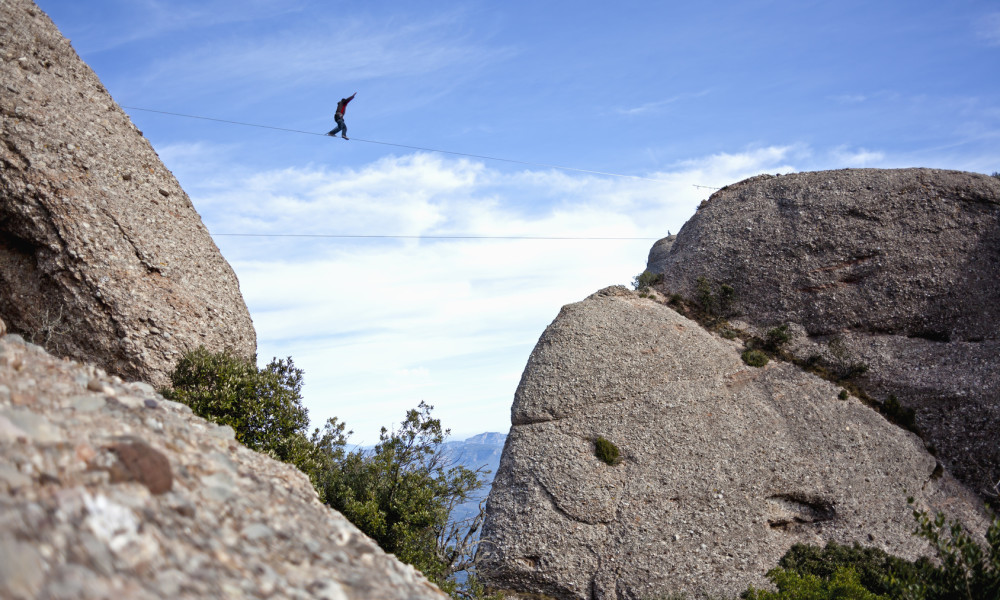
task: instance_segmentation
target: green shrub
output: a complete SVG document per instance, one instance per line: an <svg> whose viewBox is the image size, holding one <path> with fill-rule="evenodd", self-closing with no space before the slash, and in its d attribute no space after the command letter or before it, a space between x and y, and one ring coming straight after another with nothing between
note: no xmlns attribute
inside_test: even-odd
<svg viewBox="0 0 1000 600"><path fill-rule="evenodd" d="M696 281L696 303L706 317L726 317L731 315L736 301L736 289L727 284L720 284L717 290L705 276L699 276Z"/></svg>
<svg viewBox="0 0 1000 600"><path fill-rule="evenodd" d="M742 594L741 598L748 600L890 600L890 596L873 594L862 586L855 571L849 568L839 568L830 578L822 578L815 575L804 574L779 568L767 573L768 578L777 585L778 591L758 590L752 587Z"/></svg>
<svg viewBox="0 0 1000 600"><path fill-rule="evenodd" d="M856 576L859 583L869 592L880 595L892 595L895 590L889 579L893 577L910 579L920 570L915 563L890 555L880 549L863 547L858 544L850 546L830 542L823 548L802 544L795 544L779 561L778 568L804 575L816 576L822 579L831 579L837 571L844 569L851 570Z"/></svg>
<svg viewBox="0 0 1000 600"><path fill-rule="evenodd" d="M944 514L939 513L932 519L927 512L914 510L913 514L918 523L916 534L928 541L935 550L938 558L938 564L924 560L916 577L898 578L892 581L897 588L906 590L909 595L904 597L922 600L959 600L1000 599L1000 518L995 516L986 534L986 545L981 547L957 520L947 524Z"/></svg>
<svg viewBox="0 0 1000 600"><path fill-rule="evenodd" d="M632 284L634 289L638 291L644 290L655 285L662 283L663 279L663 275L660 273L653 273L648 270L645 270L634 278Z"/></svg>
<svg viewBox="0 0 1000 600"><path fill-rule="evenodd" d="M986 546L979 545L957 522L947 523L944 515L939 513L933 519L924 511L913 511L918 526L915 534L928 540L937 553L937 559L933 561L925 557L913 562L892 556L879 549L844 546L831 542L824 548L799 544L792 547L767 576L778 588L778 592L763 591L750 587L740 597L751 600L815 600L887 598L905 600L980 600L1000 598L1000 517L994 519L986 535Z"/></svg>
<svg viewBox="0 0 1000 600"><path fill-rule="evenodd" d="M846 389L842 389L838 395L839 400L847 400L849 396L849 394L847 390Z"/></svg>
<svg viewBox="0 0 1000 600"><path fill-rule="evenodd" d="M906 429L914 432L918 432L916 421L916 414L914 409L905 406L901 404L895 395L890 394L887 400L881 406L881 411L886 417L890 421Z"/></svg>
<svg viewBox="0 0 1000 600"><path fill-rule="evenodd" d="M743 362L750 366L759 368L765 366L769 361L767 354L760 350L753 349L749 349L744 351L741 355Z"/></svg>
<svg viewBox="0 0 1000 600"><path fill-rule="evenodd" d="M712 286L706 277L701 276L696 279L696 295L697 301L702 310L711 315L716 314L716 309L717 305L715 297L713 293Z"/></svg>
<svg viewBox="0 0 1000 600"><path fill-rule="evenodd" d="M785 324L778 327L773 328L767 331L764 343L766 349L773 352L778 352L790 339L790 335L788 332L788 325Z"/></svg>
<svg viewBox="0 0 1000 600"><path fill-rule="evenodd" d="M474 577L474 535L482 521L482 512L469 524L451 524L451 511L484 485L483 472L454 465L444 459L442 444L448 433L437 419L430 418L431 406L421 402L417 409L410 410L397 430L382 429L379 444L370 452L345 452L348 434L343 423L334 418L307 437L308 413L301 403L302 370L295 368L291 359L273 360L266 368L258 369L253 361L228 352L213 353L201 348L184 355L171 376L173 388L162 390L164 397L188 404L197 415L233 428L239 441L251 448L295 465L309 477L323 502L338 510L388 552L417 568L455 598L470 600L486 599L486 592ZM454 575L464 570L470 578L459 584Z"/></svg>
<svg viewBox="0 0 1000 600"><path fill-rule="evenodd" d="M301 403L302 370L296 369L290 357L284 360L275 358L265 368L259 369L253 359L239 356L229 350L215 353L201 347L183 355L171 375L172 389L161 390L165 398L189 405L195 414L220 424L232 426L236 439L248 447L286 462L292 462L296 455L304 450L309 422L307 409Z"/></svg>
<svg viewBox="0 0 1000 600"><path fill-rule="evenodd" d="M455 572L466 569L471 563L469 540L460 528L449 527L449 512L483 485L482 473L448 463L442 459L442 445L449 431L442 429L440 421L430 417L432 407L421 401L417 409L409 410L401 425L395 430L382 429L379 442L370 454L358 450L345 455L321 483L328 504L341 513L388 552L418 569L435 582L445 584ZM480 523L478 518L471 526L477 529Z"/></svg>
<svg viewBox="0 0 1000 600"><path fill-rule="evenodd" d="M735 288L727 284L722 284L719 289L718 296L718 305L720 313L724 315L728 315L731 313L736 300L736 295Z"/></svg>
<svg viewBox="0 0 1000 600"><path fill-rule="evenodd" d="M609 465L616 465L621 462L620 451L617 445L603 437L599 436L595 442L595 455L601 460Z"/></svg>

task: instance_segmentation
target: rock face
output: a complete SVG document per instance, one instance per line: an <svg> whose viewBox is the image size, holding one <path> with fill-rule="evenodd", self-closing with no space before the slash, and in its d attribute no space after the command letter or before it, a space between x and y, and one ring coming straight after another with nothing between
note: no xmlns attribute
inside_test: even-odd
<svg viewBox="0 0 1000 600"><path fill-rule="evenodd" d="M647 261L647 270L653 273L662 273L665 267L667 258L674 242L676 241L676 235L670 235L659 240L651 247Z"/></svg>
<svg viewBox="0 0 1000 600"><path fill-rule="evenodd" d="M0 310L11 329L59 354L93 362L120 376L163 384L183 350L201 345L218 350L228 347L248 357L256 353L256 337L234 273L222 257L190 201L148 143L43 12L29 0L0 0L0 116L3 122L0 149Z"/></svg>
<svg viewBox="0 0 1000 600"><path fill-rule="evenodd" d="M857 382L880 401L894 394L901 403L917 410L917 423L950 471L984 497L997 500L996 482L1000 481L1000 309L1000 178L970 173L924 169L883 170L861 169L755 177L716 192L683 228L667 255L648 267L664 274L664 290L696 298L699 277L736 289L735 316L763 328L791 322L802 326L808 336L793 348L800 357L840 355L832 358L868 366L867 374Z"/></svg>
<svg viewBox="0 0 1000 600"><path fill-rule="evenodd" d="M733 597L750 584L763 585L764 575L794 543L859 542L911 559L928 550L923 541L910 534L915 527L906 498L914 495L918 507L943 511L981 531L985 524L978 499L939 467L916 436L890 423L854 398L839 400L839 388L788 363L773 361L763 368L751 368L740 360L740 343L719 338L664 305L620 288L608 288L577 304L567 305L542 335L527 364L512 406L512 426L488 503L480 553L480 576L499 588L563 599L656 598L679 592L694 597ZM609 465L595 457L595 440L601 435L621 448L621 464Z"/></svg>
<svg viewBox="0 0 1000 600"><path fill-rule="evenodd" d="M338 513L320 503L308 479L295 468L251 451L236 442L230 427L219 427L193 415L187 407L163 399L146 383L127 383L93 366L57 359L16 335L0 338L0 597L13 600L42 598L247 598L447 600L447 596L411 568L386 554Z"/></svg>

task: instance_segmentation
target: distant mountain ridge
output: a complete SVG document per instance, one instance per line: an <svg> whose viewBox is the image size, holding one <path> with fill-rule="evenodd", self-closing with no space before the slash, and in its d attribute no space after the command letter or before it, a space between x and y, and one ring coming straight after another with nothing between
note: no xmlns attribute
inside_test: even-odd
<svg viewBox="0 0 1000 600"><path fill-rule="evenodd" d="M492 475L499 466L499 461L508 434L493 432L486 432L469 437L462 441L448 441L443 444L443 451L456 463L473 470L484 466L491 471L490 480L492 482Z"/></svg>

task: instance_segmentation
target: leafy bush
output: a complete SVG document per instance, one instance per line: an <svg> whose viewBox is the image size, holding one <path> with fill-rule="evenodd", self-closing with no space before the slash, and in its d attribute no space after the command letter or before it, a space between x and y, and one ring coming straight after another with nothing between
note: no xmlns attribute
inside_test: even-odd
<svg viewBox="0 0 1000 600"><path fill-rule="evenodd" d="M743 362L750 366L759 368L765 366L769 361L767 354L760 350L754 349L749 349L744 351L741 355Z"/></svg>
<svg viewBox="0 0 1000 600"><path fill-rule="evenodd" d="M890 421L908 430L919 433L916 421L916 414L914 409L902 405L895 395L890 394L887 400L881 405L880 410L886 417Z"/></svg>
<svg viewBox="0 0 1000 600"><path fill-rule="evenodd" d="M655 285L662 283L663 279L663 274L659 273L653 273L648 270L645 270L634 278L632 284L634 289L638 291L644 290Z"/></svg>
<svg viewBox="0 0 1000 600"><path fill-rule="evenodd" d="M274 358L264 369L258 369L254 359L241 357L230 351L213 353L202 347L183 355L171 375L172 389L162 390L163 397L189 405L195 414L220 424L232 426L236 439L251 449L268 454L282 461L291 462L307 445L306 434L309 422L307 409L301 404L302 371L295 367L290 357L284 360Z"/></svg>
<svg viewBox="0 0 1000 600"><path fill-rule="evenodd" d="M736 289L727 284L720 284L717 290L705 276L699 276L696 281L696 301L701 310L709 317L723 317L731 315L736 299Z"/></svg>
<svg viewBox="0 0 1000 600"><path fill-rule="evenodd" d="M846 389L842 389L838 394L838 398L841 400L847 400L849 396L849 394L847 390Z"/></svg>
<svg viewBox="0 0 1000 600"><path fill-rule="evenodd" d="M474 577L473 551L483 512L469 523L451 524L451 511L484 485L483 472L453 465L444 458L442 445L449 432L430 416L432 407L421 401L417 409L410 410L397 430L382 429L379 443L372 452L344 451L349 434L335 417L307 437L308 411L301 403L302 370L295 368L291 358L273 361L261 370L252 361L229 352L213 353L201 348L184 355L171 376L173 388L162 390L164 397L188 404L197 415L233 427L238 440L250 448L293 464L308 475L323 502L338 510L389 553L414 566L456 599L484 599L487 593ZM462 584L457 583L453 575L464 570L470 577Z"/></svg>
<svg viewBox="0 0 1000 600"><path fill-rule="evenodd" d="M894 593L894 586L888 582L891 576L910 578L914 576L919 569L918 564L890 555L878 548L866 548L856 544L848 546L830 542L823 548L802 544L795 544L779 561L778 568L795 573L814 576L829 580L839 571L845 569L852 571L861 585L869 592L880 595L890 595Z"/></svg>
<svg viewBox="0 0 1000 600"><path fill-rule="evenodd" d="M929 541L937 554L936 562L926 558L910 561L889 555L880 549L842 546L831 542L824 548L795 544L767 576L778 586L778 592L761 591L750 587L740 597L751 600L822 600L838 598L921 600L980 600L1000 598L1000 518L994 519L986 535L986 546L981 546L957 522L947 523L944 515L939 513L933 519L924 511L913 511L918 526L915 534Z"/></svg>
<svg viewBox="0 0 1000 600"><path fill-rule="evenodd" d="M617 445L603 437L599 436L595 442L595 455L601 460L609 465L616 465L621 462L620 451Z"/></svg>
<svg viewBox="0 0 1000 600"><path fill-rule="evenodd" d="M766 349L773 352L778 352L789 341L791 336L788 332L788 325L785 324L778 327L773 328L767 331L764 343Z"/></svg>
<svg viewBox="0 0 1000 600"><path fill-rule="evenodd" d="M731 313L736 300L736 295L735 288L727 284L721 284L719 288L718 297L718 304L720 313L724 315L728 315Z"/></svg>
<svg viewBox="0 0 1000 600"><path fill-rule="evenodd" d="M453 508L466 500L483 485L482 472L453 465L444 458L441 445L449 432L442 429L440 421L430 417L432 407L421 401L418 407L407 412L405 419L396 430L382 429L379 442L370 454L359 451L348 453L322 481L328 504L343 514L384 549L417 568L434 581L444 584L450 576L471 566L470 542L481 521L481 516L465 531L449 527L449 516Z"/></svg>
<svg viewBox="0 0 1000 600"><path fill-rule="evenodd" d="M866 589L859 581L857 572L849 568L839 568L829 579L810 574L803 574L779 568L768 572L767 576L778 588L777 592L750 588L740 596L747 600L890 600L890 596L874 594Z"/></svg>
<svg viewBox="0 0 1000 600"><path fill-rule="evenodd" d="M937 554L939 564L923 561L916 577L893 579L894 585L903 592L900 597L916 600L975 600L1000 598L1000 518L994 518L986 534L986 547L979 545L958 521L947 523L944 515L940 512L932 519L927 512L914 510L914 516L918 523L916 534L930 542Z"/></svg>
<svg viewBox="0 0 1000 600"><path fill-rule="evenodd" d="M710 315L714 315L716 312L717 303L710 283L706 277L701 276L696 279L696 295L697 301L701 308Z"/></svg>

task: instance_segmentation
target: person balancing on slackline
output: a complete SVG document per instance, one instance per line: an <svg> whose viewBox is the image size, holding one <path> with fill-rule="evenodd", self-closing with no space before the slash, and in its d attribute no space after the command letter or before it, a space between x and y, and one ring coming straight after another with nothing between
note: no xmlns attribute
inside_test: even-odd
<svg viewBox="0 0 1000 600"><path fill-rule="evenodd" d="M340 131L343 139L349 139L346 134L347 128L344 119L344 114L347 104L356 96L356 92L347 98L343 98L338 102L335 114L335 119L337 126L325 135L334 136Z"/></svg>

